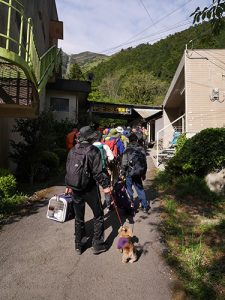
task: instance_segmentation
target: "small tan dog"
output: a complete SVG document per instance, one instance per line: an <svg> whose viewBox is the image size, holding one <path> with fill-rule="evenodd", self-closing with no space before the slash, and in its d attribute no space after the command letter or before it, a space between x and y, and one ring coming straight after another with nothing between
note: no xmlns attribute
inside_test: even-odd
<svg viewBox="0 0 225 300"><path fill-rule="evenodd" d="M132 230L127 226L122 226L124 227L120 227L118 231L119 235L119 239L117 245L117 249L119 249L122 254L122 261L123 263L127 263L128 261L131 263L135 262L137 260L137 256L135 250L135 248L133 244L131 239L133 236Z"/></svg>

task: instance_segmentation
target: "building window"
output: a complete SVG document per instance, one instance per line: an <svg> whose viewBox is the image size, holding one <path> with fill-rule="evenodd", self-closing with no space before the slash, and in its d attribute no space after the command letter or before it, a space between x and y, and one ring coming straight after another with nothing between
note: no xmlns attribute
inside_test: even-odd
<svg viewBox="0 0 225 300"><path fill-rule="evenodd" d="M59 98L51 98L50 101L50 107L52 111L65 112L69 112L69 99Z"/></svg>

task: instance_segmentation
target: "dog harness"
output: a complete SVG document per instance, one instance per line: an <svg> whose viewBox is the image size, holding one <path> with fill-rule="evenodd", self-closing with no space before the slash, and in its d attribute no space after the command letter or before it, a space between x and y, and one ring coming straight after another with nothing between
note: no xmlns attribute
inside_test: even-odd
<svg viewBox="0 0 225 300"><path fill-rule="evenodd" d="M121 237L120 237L117 244L117 249L123 249L126 244L129 243L129 238Z"/></svg>

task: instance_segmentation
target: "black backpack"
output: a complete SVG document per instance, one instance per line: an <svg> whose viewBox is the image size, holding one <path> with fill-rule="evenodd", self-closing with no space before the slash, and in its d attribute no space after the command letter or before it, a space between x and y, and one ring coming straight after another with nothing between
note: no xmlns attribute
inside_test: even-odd
<svg viewBox="0 0 225 300"><path fill-rule="evenodd" d="M146 171L147 164L146 163L146 158L144 154L138 149L132 149L132 151L129 155L128 170L129 175L132 176L141 176L145 175Z"/></svg>
<svg viewBox="0 0 225 300"><path fill-rule="evenodd" d="M91 175L89 170L87 154L93 146L91 145L87 147L85 147L80 144L76 144L70 151L68 155L66 166L66 171L65 182L66 186L70 187L75 190L80 191L85 190L90 182Z"/></svg>

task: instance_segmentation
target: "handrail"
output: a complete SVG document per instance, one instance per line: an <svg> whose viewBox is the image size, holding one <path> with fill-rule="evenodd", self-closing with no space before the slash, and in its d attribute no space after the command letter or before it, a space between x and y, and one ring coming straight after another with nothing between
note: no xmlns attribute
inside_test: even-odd
<svg viewBox="0 0 225 300"><path fill-rule="evenodd" d="M185 114L182 115L169 124L164 127L158 131L157 130L156 139L157 139L156 142L156 165L158 168L159 162L159 133L160 133L170 126L175 123L179 120L185 117ZM182 134L184 130L184 129L183 125L182 128Z"/></svg>
<svg viewBox="0 0 225 300"><path fill-rule="evenodd" d="M0 36L5 43L5 51L1 44L0 47L0 57L18 65L22 68L26 75L34 84L39 93L41 92L47 82L48 78L44 78L50 76L59 61L57 55L61 55L57 51L57 46L55 45L50 48L45 54L39 57L35 41L32 19L25 16L23 6L18 0L10 0L7 2L4 0L0 0L0 4L2 4L8 7L8 13L6 17L7 25L6 32L0 32ZM12 14L14 10L20 17L20 22L18 30L18 34L11 36ZM19 8L15 5L20 6Z"/></svg>

